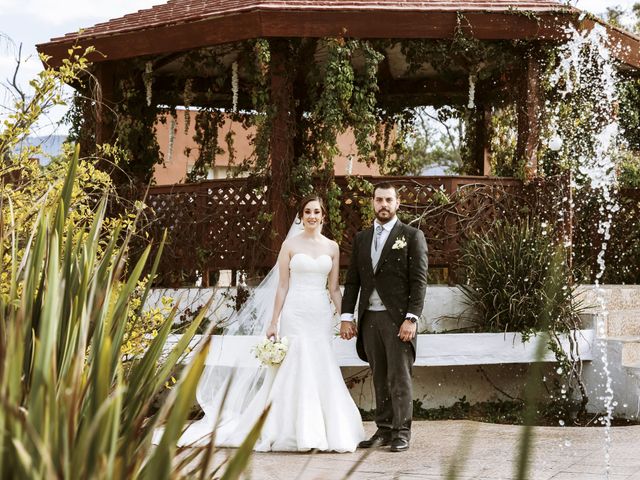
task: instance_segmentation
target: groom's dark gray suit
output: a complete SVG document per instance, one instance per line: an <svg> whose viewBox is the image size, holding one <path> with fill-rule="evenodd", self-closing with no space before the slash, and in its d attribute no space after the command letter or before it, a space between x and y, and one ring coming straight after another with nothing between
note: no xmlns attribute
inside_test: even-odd
<svg viewBox="0 0 640 480"><path fill-rule="evenodd" d="M402 223L398 220L389 234L374 271L372 256L373 227L359 232L354 239L350 263L346 278L341 313L353 313L359 295L358 310L358 333L356 346L359 357L371 364L376 398L376 422L380 433L409 440L412 412L412 391L411 370L416 354L416 337L410 342L402 342L398 336L400 327L409 314L419 318L422 313L427 282L427 245L423 234L420 230ZM370 297L375 288L387 311L367 311Z"/></svg>

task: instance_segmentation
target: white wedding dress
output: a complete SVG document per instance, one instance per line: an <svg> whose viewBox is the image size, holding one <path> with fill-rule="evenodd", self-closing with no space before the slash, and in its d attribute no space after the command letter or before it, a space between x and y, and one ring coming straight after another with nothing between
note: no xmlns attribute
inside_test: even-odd
<svg viewBox="0 0 640 480"><path fill-rule="evenodd" d="M280 318L280 336L289 339L289 351L279 367L263 367L266 373L251 389L250 402L234 412L222 414L215 432L215 443L219 446L238 447L266 407L271 404L260 438L253 449L260 451L307 451L313 449L325 451L352 452L364 437L363 426L359 412L345 385L340 369L336 362L332 346L334 315L327 288L327 279L332 266L332 257L323 254L316 258L299 252L291 258L289 287ZM217 413L205 407L217 403L204 400L206 393L201 381L198 400L205 411L205 418L189 427L180 440L179 445L203 444L210 441L207 435L215 428Z"/></svg>

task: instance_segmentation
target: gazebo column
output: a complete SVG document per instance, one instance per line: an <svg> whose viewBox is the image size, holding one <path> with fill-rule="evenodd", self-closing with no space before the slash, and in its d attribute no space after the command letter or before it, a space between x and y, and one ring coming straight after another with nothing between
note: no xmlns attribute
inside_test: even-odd
<svg viewBox="0 0 640 480"><path fill-rule="evenodd" d="M537 56L531 52L526 56L525 67L520 78L520 83L517 107L518 130L517 147L517 158L524 159L526 179L530 179L538 174L538 161L537 154L540 138L540 124L543 98L540 77L540 66Z"/></svg>
<svg viewBox="0 0 640 480"><path fill-rule="evenodd" d="M289 70L290 64L288 40L283 39L271 39L270 44L270 81L272 106L274 110L272 118L270 142L271 174L271 182L269 186L269 205L273 215L272 228L275 233L271 246L274 253L278 252L281 244L288 232L291 220L288 207L287 196L290 192L290 174L294 161L294 128L292 115L294 111L293 76Z"/></svg>
<svg viewBox="0 0 640 480"><path fill-rule="evenodd" d="M100 145L105 143L109 143L113 140L114 130L114 120L111 108L114 102L115 90L116 84L115 67L112 62L107 62L96 63L95 73L98 89L96 94L95 113L95 136L96 144Z"/></svg>
<svg viewBox="0 0 640 480"><path fill-rule="evenodd" d="M489 143L490 139L488 132L489 132L491 117L491 108L485 105L478 105L475 117L475 129L476 133L475 138L474 161L478 174L484 176L489 176L491 172L490 155L490 147Z"/></svg>

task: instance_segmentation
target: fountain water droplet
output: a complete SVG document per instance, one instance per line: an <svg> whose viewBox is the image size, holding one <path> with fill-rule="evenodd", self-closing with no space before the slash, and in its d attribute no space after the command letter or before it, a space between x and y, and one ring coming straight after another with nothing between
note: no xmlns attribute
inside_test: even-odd
<svg viewBox="0 0 640 480"><path fill-rule="evenodd" d="M558 89L562 98L548 106L551 110L551 130L554 135L566 134L564 154L575 166L571 183L573 188L589 187L598 202L600 219L596 229L600 237L600 250L596 258L597 268L594 287L599 313L596 318L602 367L602 375L605 380L603 396L598 397L603 401L605 414L598 419L605 428L605 457L607 477L610 468L611 422L614 410L613 393L606 340L606 328L608 313L603 291L599 286L605 270L605 255L610 235L612 214L620 209L613 195L616 181L615 159L619 132L616 114L618 100L616 87L617 75L608 47L609 41L606 30L601 24L589 30L579 31L572 27L566 29L568 41L559 47L559 65L549 79L550 84ZM572 123L572 130L562 130L558 128L563 126L561 112L568 102L585 105L580 109L590 115ZM593 110L586 110L588 104ZM548 143L550 149L553 138Z"/></svg>
<svg viewBox="0 0 640 480"><path fill-rule="evenodd" d="M548 142L548 146L551 150L555 151L559 151L562 147L563 143L562 138L556 134L550 138Z"/></svg>

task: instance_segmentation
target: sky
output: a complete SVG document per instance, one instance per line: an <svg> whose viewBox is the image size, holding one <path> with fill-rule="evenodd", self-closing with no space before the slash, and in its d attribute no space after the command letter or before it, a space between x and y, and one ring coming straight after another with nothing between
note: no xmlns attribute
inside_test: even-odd
<svg viewBox="0 0 640 480"><path fill-rule="evenodd" d="M22 58L24 62L19 70L18 82L24 86L42 67L36 52L35 45L76 30L154 5L163 3L162 0L8 0L0 0L0 84L5 84L13 75L15 69L18 45L22 44ZM607 7L619 6L628 9L638 0L578 0L571 3L580 8L596 14L604 12ZM57 110L51 118L40 126L39 134L62 133L66 132L66 127L57 127L56 123L63 110ZM6 90L0 86L0 120L6 112L4 107L12 101L6 94Z"/></svg>

